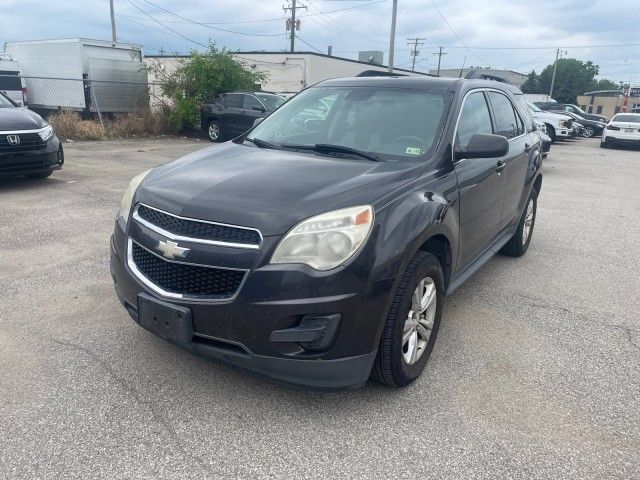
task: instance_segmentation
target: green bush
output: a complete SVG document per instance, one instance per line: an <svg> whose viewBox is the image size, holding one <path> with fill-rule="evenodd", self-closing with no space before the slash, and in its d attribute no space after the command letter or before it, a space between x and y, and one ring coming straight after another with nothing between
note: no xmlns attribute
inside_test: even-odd
<svg viewBox="0 0 640 480"><path fill-rule="evenodd" d="M181 130L189 130L199 123L199 106L221 93L242 90L253 90L256 84L264 82L267 78L267 73L246 70L241 62L235 59L231 52L224 49L218 50L214 45L210 45L209 50L204 53L192 52L190 58L182 61L179 67L172 73L163 73L162 93L170 99L169 121L175 127Z"/></svg>

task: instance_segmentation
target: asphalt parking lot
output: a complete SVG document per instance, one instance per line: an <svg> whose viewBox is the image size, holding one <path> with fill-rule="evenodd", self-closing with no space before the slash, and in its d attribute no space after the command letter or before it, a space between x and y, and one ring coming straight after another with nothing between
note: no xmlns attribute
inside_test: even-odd
<svg viewBox="0 0 640 480"><path fill-rule="evenodd" d="M309 392L276 385L229 367L196 358L137 327L115 298L108 267L109 238L120 197L132 175L207 145L204 141L177 139L66 144L66 168L44 181L13 180L0 182L0 292L0 478L8 478L290 478L640 478L640 151L599 149L597 138L555 144L544 164L544 179L532 247L523 259L495 257L448 299L437 344L423 376L413 386L396 392L371 384L358 391L327 393Z"/></svg>

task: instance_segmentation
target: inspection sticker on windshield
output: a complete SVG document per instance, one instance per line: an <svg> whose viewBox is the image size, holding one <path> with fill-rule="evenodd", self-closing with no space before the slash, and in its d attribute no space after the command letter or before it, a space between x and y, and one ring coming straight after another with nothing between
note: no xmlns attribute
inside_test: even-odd
<svg viewBox="0 0 640 480"><path fill-rule="evenodd" d="M405 153L409 155L420 155L421 151L421 149L416 147L407 147L406 151Z"/></svg>

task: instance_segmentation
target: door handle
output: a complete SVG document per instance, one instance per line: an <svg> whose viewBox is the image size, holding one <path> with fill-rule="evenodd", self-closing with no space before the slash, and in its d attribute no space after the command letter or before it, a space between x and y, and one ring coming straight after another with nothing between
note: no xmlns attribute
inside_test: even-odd
<svg viewBox="0 0 640 480"><path fill-rule="evenodd" d="M501 172L505 169L506 165L506 164L503 160L499 160L496 165L496 172L500 173Z"/></svg>

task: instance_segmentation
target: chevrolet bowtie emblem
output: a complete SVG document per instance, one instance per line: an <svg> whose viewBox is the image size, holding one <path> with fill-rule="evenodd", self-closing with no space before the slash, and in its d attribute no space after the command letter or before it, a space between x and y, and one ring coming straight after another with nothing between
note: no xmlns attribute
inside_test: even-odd
<svg viewBox="0 0 640 480"><path fill-rule="evenodd" d="M169 241L158 241L157 249L162 252L163 256L169 259L173 259L177 257L184 258L191 249L179 247L177 242Z"/></svg>

